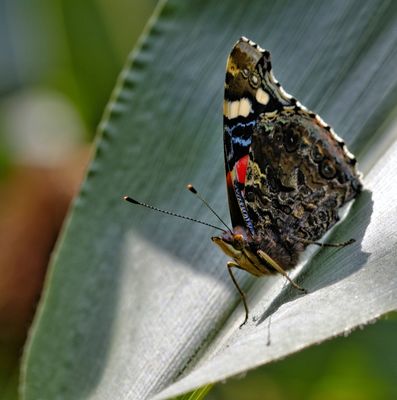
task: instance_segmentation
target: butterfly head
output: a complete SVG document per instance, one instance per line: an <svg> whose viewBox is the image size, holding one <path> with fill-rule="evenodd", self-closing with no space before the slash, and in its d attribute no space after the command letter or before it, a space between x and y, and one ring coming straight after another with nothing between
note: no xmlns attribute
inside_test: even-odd
<svg viewBox="0 0 397 400"><path fill-rule="evenodd" d="M211 238L214 243L219 246L224 253L237 261L248 251L250 250L250 243L252 243L252 239L249 233L241 226L236 226L233 231L226 231L220 236L215 236Z"/></svg>

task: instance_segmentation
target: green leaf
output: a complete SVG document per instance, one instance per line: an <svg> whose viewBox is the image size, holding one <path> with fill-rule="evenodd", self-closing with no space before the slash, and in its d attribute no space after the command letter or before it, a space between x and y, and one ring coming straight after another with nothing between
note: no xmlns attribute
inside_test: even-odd
<svg viewBox="0 0 397 400"><path fill-rule="evenodd" d="M397 100L396 49L397 2L385 1L362 2L260 1L173 1L161 2L146 31L122 73L100 126L96 153L55 252L46 288L24 357L21 391L24 399L169 398L259 366L351 330L397 308L397 280L394 268L396 255L397 195L394 176L397 162L395 105ZM242 34L272 51L274 73L288 92L319 114L346 140L350 150L358 155L366 190L353 205L347 218L328 237L331 242L355 237L356 244L340 250L322 249L291 273L310 293L299 296L280 276L256 279L242 272L237 277L248 293L251 316L248 324L239 330L244 312L224 266L227 260L210 242L211 230L125 203L120 199L125 193L145 202L205 220L214 218L183 186L192 181L224 219L228 216L223 167L222 114L224 70L228 51Z"/></svg>
<svg viewBox="0 0 397 400"><path fill-rule="evenodd" d="M177 397L176 400L199 400L205 397L211 389L212 387L212 385L206 385L191 392Z"/></svg>

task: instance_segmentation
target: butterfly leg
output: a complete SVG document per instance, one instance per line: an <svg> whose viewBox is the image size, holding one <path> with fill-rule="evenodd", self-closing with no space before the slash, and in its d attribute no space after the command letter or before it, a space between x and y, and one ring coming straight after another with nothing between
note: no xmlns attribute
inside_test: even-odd
<svg viewBox="0 0 397 400"><path fill-rule="evenodd" d="M238 284L232 271L232 268L237 268L241 269L239 265L238 264L231 261L230 260L227 264L228 271L233 282L239 293L244 306L245 312L245 318L243 322L240 326L240 329L247 322L249 313L248 307L245 294Z"/></svg>
<svg viewBox="0 0 397 400"><path fill-rule="evenodd" d="M345 242L337 243L325 243L317 242L305 239L299 238L298 240L304 243L309 245L312 244L322 247L344 247L349 245L355 242L355 239L351 239Z"/></svg>
<svg viewBox="0 0 397 400"><path fill-rule="evenodd" d="M303 288L293 281L279 264L276 262L264 252L262 250L258 250L257 254L265 263L269 265L282 275L290 282L293 287L305 293L307 293L306 289Z"/></svg>

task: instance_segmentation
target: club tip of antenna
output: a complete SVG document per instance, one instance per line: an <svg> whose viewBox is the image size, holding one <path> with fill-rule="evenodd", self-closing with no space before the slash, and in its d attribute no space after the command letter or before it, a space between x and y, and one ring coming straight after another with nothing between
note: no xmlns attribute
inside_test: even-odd
<svg viewBox="0 0 397 400"><path fill-rule="evenodd" d="M195 194L197 194L197 190L194 188L192 184L188 184L187 187L188 190Z"/></svg>
<svg viewBox="0 0 397 400"><path fill-rule="evenodd" d="M128 196L123 196L123 198L124 200L134 204L139 204L137 201Z"/></svg>

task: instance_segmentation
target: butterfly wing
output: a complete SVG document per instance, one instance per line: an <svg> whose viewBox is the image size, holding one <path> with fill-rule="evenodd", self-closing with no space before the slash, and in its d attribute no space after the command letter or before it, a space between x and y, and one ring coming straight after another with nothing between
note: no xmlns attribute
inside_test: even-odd
<svg viewBox="0 0 397 400"><path fill-rule="evenodd" d="M355 159L347 150L343 142L321 118L307 109L285 92L273 76L269 52L260 48L251 41L243 38L234 47L228 60L225 90L224 125L225 161L230 209L233 227L244 226L261 243L268 254L287 268L296 264L297 254L311 241L317 240L338 221L338 209L359 194L361 185ZM280 254L287 255L280 260Z"/></svg>
<svg viewBox="0 0 397 400"><path fill-rule="evenodd" d="M267 60L270 59L270 54L246 38L241 38L232 49L227 62L225 86L224 109L224 146L226 178L230 213L233 227L244 226L253 234L256 230L248 213L245 202L245 183L254 129L260 119L261 114L273 109L276 105L267 93L263 91L261 81L261 74L267 66Z"/></svg>

